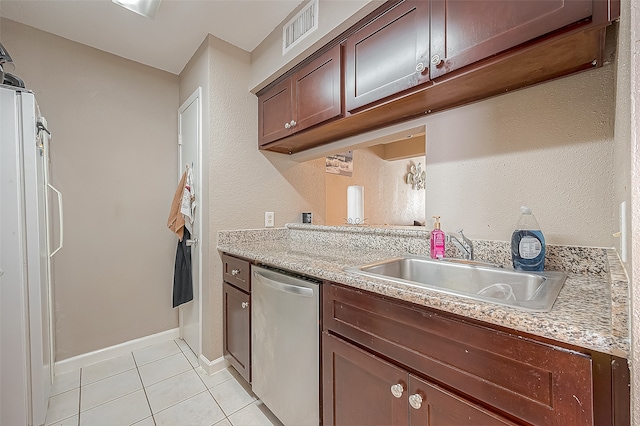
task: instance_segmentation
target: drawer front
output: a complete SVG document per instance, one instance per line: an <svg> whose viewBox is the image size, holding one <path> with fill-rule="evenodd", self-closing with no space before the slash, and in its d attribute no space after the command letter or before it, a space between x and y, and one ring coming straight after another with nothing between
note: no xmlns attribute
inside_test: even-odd
<svg viewBox="0 0 640 426"><path fill-rule="evenodd" d="M227 255L223 255L223 276L225 281L247 292L251 292L250 279L250 264L248 261Z"/></svg>
<svg viewBox="0 0 640 426"><path fill-rule="evenodd" d="M428 378L465 394L518 419L535 424L558 425L593 425L592 360L588 356L460 320L422 307L405 305L353 289L335 285L325 285L323 319L325 330L342 336L387 357Z"/></svg>

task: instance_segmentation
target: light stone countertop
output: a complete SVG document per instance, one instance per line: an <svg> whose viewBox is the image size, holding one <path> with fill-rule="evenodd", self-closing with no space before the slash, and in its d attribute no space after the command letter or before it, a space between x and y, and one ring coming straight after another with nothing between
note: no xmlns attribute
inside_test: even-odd
<svg viewBox="0 0 640 426"><path fill-rule="evenodd" d="M629 353L628 312L628 280L616 252L610 249L562 246L547 246L546 269L566 270L568 277L551 311L545 313L525 311L421 288L398 284L345 272L345 268L373 262L405 254L428 255L428 231L424 229L380 227L337 227L291 224L285 228L252 230L222 231L218 232L218 247L219 251L324 280L331 281L424 306L616 356L627 358ZM476 259L510 266L510 253L506 242L474 240ZM447 256L455 257L456 253L447 248Z"/></svg>

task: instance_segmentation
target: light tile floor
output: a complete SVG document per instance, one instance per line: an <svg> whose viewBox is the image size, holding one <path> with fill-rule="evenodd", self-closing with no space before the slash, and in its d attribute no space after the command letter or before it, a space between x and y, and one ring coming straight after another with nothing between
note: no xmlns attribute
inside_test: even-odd
<svg viewBox="0 0 640 426"><path fill-rule="evenodd" d="M231 426L281 426L282 424L251 391L249 386L231 367L210 376L198 365L197 358L184 341L177 339L138 350L128 354L90 365L79 370L57 375L54 381L45 425L81 426L120 425L152 426L156 425Z"/></svg>

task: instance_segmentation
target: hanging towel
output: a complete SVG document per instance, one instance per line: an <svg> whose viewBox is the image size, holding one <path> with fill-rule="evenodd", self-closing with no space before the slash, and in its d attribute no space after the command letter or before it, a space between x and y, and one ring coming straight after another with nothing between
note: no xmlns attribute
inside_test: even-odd
<svg viewBox="0 0 640 426"><path fill-rule="evenodd" d="M185 222L183 215L181 213L181 203L187 178L187 172L185 171L182 176L179 183L172 202L170 212L166 226L178 236L179 241L183 241L183 234Z"/></svg>
<svg viewBox="0 0 640 426"><path fill-rule="evenodd" d="M191 247L187 245L187 241L190 237L189 231L183 227L184 233L184 238L178 242L176 254L174 273L173 294L173 306L174 308L193 299L192 269L191 264Z"/></svg>
<svg viewBox="0 0 640 426"><path fill-rule="evenodd" d="M187 175L182 194L180 213L182 214L186 227L192 235L193 234L193 230L192 226L195 218L195 211L196 205L195 194L195 190L193 182L193 177L192 168L187 167L186 175Z"/></svg>

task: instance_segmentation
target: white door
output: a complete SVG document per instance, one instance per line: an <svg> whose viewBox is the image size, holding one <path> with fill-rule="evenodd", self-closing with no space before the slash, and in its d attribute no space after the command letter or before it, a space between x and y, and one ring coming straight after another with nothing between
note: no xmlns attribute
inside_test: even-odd
<svg viewBox="0 0 640 426"><path fill-rule="evenodd" d="M201 249L199 243L202 239L201 228L202 209L205 207L201 204L201 137L201 88L198 88L179 109L179 178L182 174L187 165L193 169L196 209L191 239L195 241L191 248L191 258L193 285L193 301L179 306L180 330L180 335L190 347L199 359L202 352L201 335L201 291L202 285L201 274Z"/></svg>

